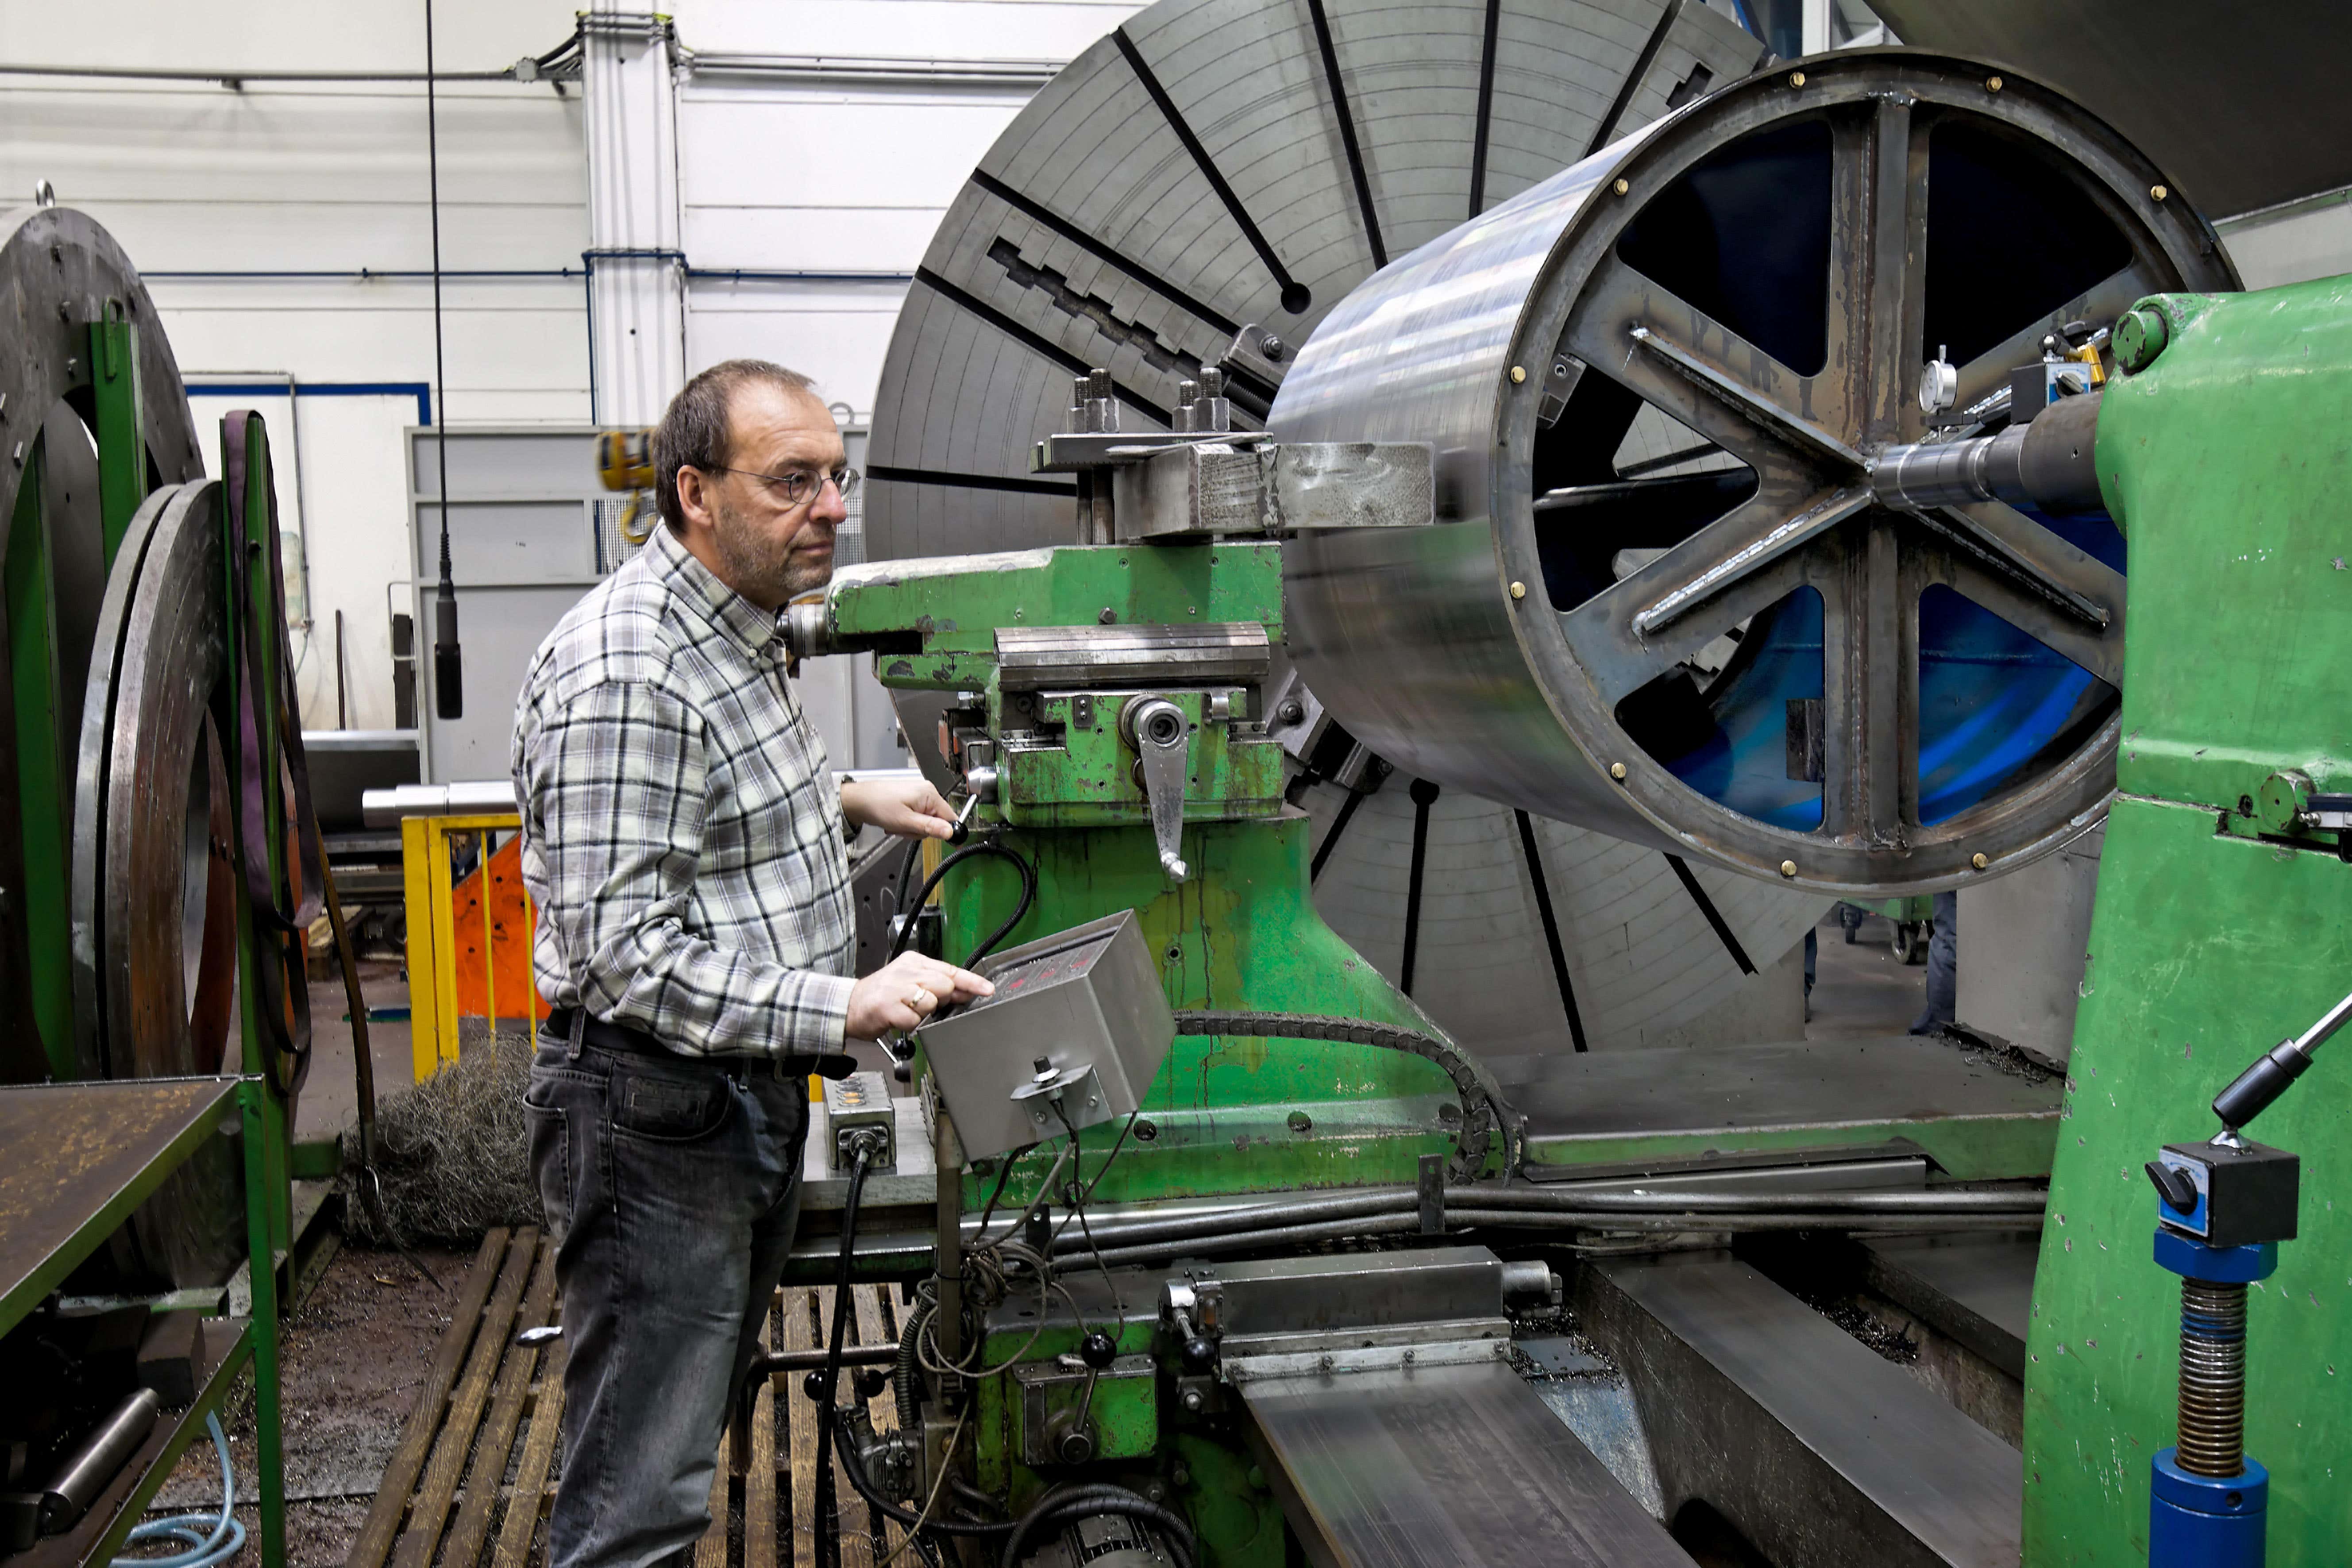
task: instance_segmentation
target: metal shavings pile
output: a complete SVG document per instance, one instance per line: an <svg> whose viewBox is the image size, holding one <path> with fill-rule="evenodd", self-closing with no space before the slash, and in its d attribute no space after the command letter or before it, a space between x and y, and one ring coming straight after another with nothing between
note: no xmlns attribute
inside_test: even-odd
<svg viewBox="0 0 2352 1568"><path fill-rule="evenodd" d="M398 1236L387 1236L356 1189L357 1134L345 1133L344 1224L352 1237L370 1244L475 1243L492 1226L539 1225L541 1209L529 1159L529 1128L522 1100L532 1051L527 1036L516 1032L469 1044L457 1062L426 1080L385 1096L379 1104L377 1168L384 1215Z"/></svg>

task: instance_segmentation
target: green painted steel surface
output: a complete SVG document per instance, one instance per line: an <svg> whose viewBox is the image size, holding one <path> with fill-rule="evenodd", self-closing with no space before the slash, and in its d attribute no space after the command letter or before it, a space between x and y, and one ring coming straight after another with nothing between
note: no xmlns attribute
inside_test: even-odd
<svg viewBox="0 0 2352 1568"><path fill-rule="evenodd" d="M1037 901L1006 941L1015 944L1123 910L1138 911L1173 1007L1288 1013L1390 1023L1443 1037L1438 1028L1323 922L1308 898L1308 819L1283 803L1280 748L1251 731L1206 721L1205 691L1234 681L1003 691L994 641L998 628L1256 624L1281 635L1279 546L1223 544L1075 547L868 566L837 582L828 600L840 636L895 639L877 658L885 685L980 693L992 738L1059 720L1059 744L1003 748L1001 801L978 816L1005 827L999 840L1037 867ZM1423 1153L1450 1151L1459 1107L1443 1071L1425 1060L1370 1047L1260 1038L1181 1037L1147 1094L1142 1115L1099 1192L1101 1201L1409 1182ZM1161 868L1131 750L1117 731L1118 707L1138 690L1170 697L1194 721L1182 851L1192 876L1173 885ZM940 889L943 953L960 961L1015 910L1021 879L1007 863L985 858L952 870ZM1016 1196L1043 1176L1053 1151L1039 1150L1015 1169L1008 1187ZM1083 1151L1082 1167L1099 1170L1115 1135L1106 1131ZM976 1206L993 1179L972 1175L966 1191ZM1087 721L1077 723L1077 693L1089 695Z"/></svg>
<svg viewBox="0 0 2352 1568"><path fill-rule="evenodd" d="M99 458L100 502L104 559L110 568L133 514L153 486L142 418L138 326L122 315L121 300L109 300L105 318L89 326L94 441Z"/></svg>
<svg viewBox="0 0 2352 1568"><path fill-rule="evenodd" d="M1282 1510L1263 1474L1247 1452L1229 1440L1226 1428L1159 1403L1155 1394L1153 1403L1160 1465L1114 1466L1111 1470L1132 1483L1155 1468L1171 1484L1171 1503L1191 1521L1204 1550L1203 1568L1285 1568L1292 1563ZM1008 1492L1015 1516L1034 1504L1053 1482L1077 1474L1102 1476L1102 1471L1056 1471L1045 1476L1020 1465L1011 1458L1020 1450L1019 1393L1009 1374L985 1375L975 1384L971 1420L976 1425L975 1478L984 1490ZM1042 1332L1024 1328L1002 1328L988 1334L982 1364L993 1369L1014 1362L1033 1363L1076 1352L1083 1331L1066 1321L1051 1322ZM1153 1352L1155 1301L1129 1300L1122 1321L1094 1323L1113 1336L1122 1355ZM1098 1387L1098 1404L1111 1384Z"/></svg>
<svg viewBox="0 0 2352 1568"><path fill-rule="evenodd" d="M1003 689L995 653L998 628L1256 624L1281 638L1279 547L1222 544L1078 547L864 568L828 596L838 634L887 639L877 668L886 685L978 693L978 727L999 746L1000 801L978 815L1037 870L1036 901L1005 940L1015 944L1120 910L1136 910L1172 1008L1294 1014L1381 1022L1444 1037L1321 920L1309 900L1309 821L1282 800L1282 753L1255 726L1214 721L1210 694L1249 683L1226 679ZM1101 1202L1412 1182L1421 1155L1452 1151L1461 1114L1452 1085L1434 1063L1373 1047L1257 1037L1179 1037L1126 1135L1093 1129L1076 1163ZM1292 1558L1280 1509L1263 1476L1226 1434L1139 1397L1123 1413L1120 1391L1097 1392L1097 1422L1131 1424L1112 1441L1118 1455L1158 1455L1174 1502L1196 1527L1207 1563L1224 1568L1281 1568ZM1175 701L1192 724L1181 852L1191 875L1172 884L1161 866L1132 751L1118 731L1119 707L1139 691ZM1022 879L1003 859L980 857L951 870L940 889L942 952L961 961L1015 910ZM1018 1390L1004 1375L982 1378L975 1392L977 1474L982 1488L1005 1490L1016 1513L1034 1503L1052 1479L1020 1465ZM966 1176L966 1205L976 1210L1001 1183L1013 1213L1045 1179L1059 1140L1001 1170L992 1163ZM1079 1330L1056 1325L1036 1336L1024 1327L990 1334L983 1362L1036 1361L1076 1349ZM1122 1354L1153 1352L1152 1302L1141 1301L1115 1331Z"/></svg>
<svg viewBox="0 0 2352 1568"><path fill-rule="evenodd" d="M66 726L79 726L79 715L63 712L53 555L45 495L46 444L37 437L22 468L0 580L5 597L15 730L12 737L24 858L26 931L34 1017L52 1078L66 1080L77 1076L72 1016L69 874L71 752Z"/></svg>
<svg viewBox="0 0 2352 1568"><path fill-rule="evenodd" d="M2149 302L2168 321L2160 353L2107 389L2097 436L2101 485L2130 542L2131 574L2118 800L2109 818L2030 1337L2026 1393L2026 1563L2116 1567L2147 1562L2150 1455L2174 1440L2179 1282L2150 1260L2157 1203L2140 1167L2162 1144L2210 1135L2210 1099L2257 1052L2302 1029L2352 985L2352 872L2326 847L2252 841L2225 821L2274 773L2300 770L2322 790L2352 788L2352 709L2342 694L2337 644L2352 631L2352 279L2226 298L2169 296ZM2304 1157L2300 1237L2282 1246L2279 1273L2250 1293L2247 1451L2270 1468L2269 1562L2274 1568L2315 1568L2352 1559L2352 1060L2327 1053L2252 1133Z"/></svg>
<svg viewBox="0 0 2352 1568"><path fill-rule="evenodd" d="M1435 1026L1320 920L1307 896L1308 821L1295 812L1275 822L1189 826L1182 846L1193 877L1172 887L1161 870L1150 830L1139 827L1006 833L1003 841L1037 864L1040 887L1035 905L1008 942L1041 937L1120 910L1136 909L1175 1009L1235 1008L1380 1021L1438 1035ZM1421 1154L1451 1152L1458 1104L1444 1071L1426 1060L1370 1047L1282 1039L1180 1037L1147 1093L1139 1121L1097 1194L1101 1202L1412 1182ZM957 868L943 887L944 952L960 958L1013 910L1020 887L1015 870L992 858ZM1017 1166L1006 1188L1014 1202L1044 1175L1053 1149L1039 1149ZM1084 1167L1097 1171L1116 1135L1107 1129L1086 1139ZM993 1182L967 1178L967 1201L977 1207ZM1305 1112L1307 1129L1293 1130L1291 1113Z"/></svg>

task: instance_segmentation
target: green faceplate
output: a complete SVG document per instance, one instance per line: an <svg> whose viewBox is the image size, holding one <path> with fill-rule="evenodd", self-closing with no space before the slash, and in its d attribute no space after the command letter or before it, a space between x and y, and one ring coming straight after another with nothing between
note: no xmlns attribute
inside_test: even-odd
<svg viewBox="0 0 2352 1568"><path fill-rule="evenodd" d="M2109 819L2035 1297L2026 1382L2026 1563L2122 1566L2147 1562L2150 1456L2174 1440L2179 1281L2150 1260L2157 1202L2140 1166L2164 1144L2211 1134L2210 1100L2256 1053L2300 1031L2352 986L2352 868L2337 860L2331 835L2297 845L2256 839L2265 780L2299 771L2321 792L2352 789L2352 709L2337 685L2334 639L2352 633L2352 279L2221 298L2169 296L2147 303L2168 321L2161 352L2106 391L2096 439L2102 488L2130 543L2130 587L2118 798ZM2270 1468L2269 1563L2275 1568L2341 1564L2352 1550L2352 1060L2322 1052L2315 1067L2249 1134L2303 1156L2300 1237L2282 1246L2278 1274L2250 1292L2246 1451Z"/></svg>

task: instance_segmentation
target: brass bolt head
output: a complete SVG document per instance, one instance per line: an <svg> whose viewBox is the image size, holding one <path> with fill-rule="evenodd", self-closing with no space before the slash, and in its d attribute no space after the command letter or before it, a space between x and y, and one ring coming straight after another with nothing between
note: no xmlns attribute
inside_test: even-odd
<svg viewBox="0 0 2352 1568"><path fill-rule="evenodd" d="M1622 782L1627 778L1628 773L1626 765L1621 762L1611 763L1609 773L1612 780Z"/></svg>
<svg viewBox="0 0 2352 1568"><path fill-rule="evenodd" d="M1516 601L1524 599L1527 593L1527 586L1523 581L1514 581L1509 584L1508 591L1512 599Z"/></svg>
<svg viewBox="0 0 2352 1568"><path fill-rule="evenodd" d="M1515 364L1510 367L1508 373L1509 380L1515 384L1524 384L1527 378L1527 373L1523 366Z"/></svg>
<svg viewBox="0 0 2352 1568"><path fill-rule="evenodd" d="M2002 89L2004 84L2001 77L1998 75L1992 75L1986 79L1985 88L1988 92L1998 93Z"/></svg>
<svg viewBox="0 0 2352 1568"><path fill-rule="evenodd" d="M1797 874L1798 868L1794 860L1784 860L1780 865L1780 869L1781 876L1785 879L1793 879Z"/></svg>
<svg viewBox="0 0 2352 1568"><path fill-rule="evenodd" d="M1621 176L1612 182L1612 190L1617 195L1622 197L1630 194L1630 182Z"/></svg>
<svg viewBox="0 0 2352 1568"><path fill-rule="evenodd" d="M1806 76L1803 71L1800 70L1791 73L1789 79L1789 84L1793 89L1802 89L1806 83Z"/></svg>
<svg viewBox="0 0 2352 1568"><path fill-rule="evenodd" d="M1979 870L1986 869L1989 864L1989 859L1986 854L1979 852L1972 856L1970 862L1973 868Z"/></svg>
<svg viewBox="0 0 2352 1568"><path fill-rule="evenodd" d="M2164 184L2158 184L2151 186L2150 191L2151 197L2158 202L2164 202L2168 197L2168 189Z"/></svg>

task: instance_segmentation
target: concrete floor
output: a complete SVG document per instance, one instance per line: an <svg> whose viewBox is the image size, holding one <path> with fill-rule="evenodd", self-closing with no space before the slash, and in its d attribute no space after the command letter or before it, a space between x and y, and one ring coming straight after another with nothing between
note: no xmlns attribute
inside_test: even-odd
<svg viewBox="0 0 2352 1568"><path fill-rule="evenodd" d="M1893 925L1878 914L1867 917L1849 947L1833 908L1816 927L1818 955L1806 1037L1810 1041L1880 1037L1905 1033L1925 1004L1926 964L1905 966L1892 953Z"/></svg>
<svg viewBox="0 0 2352 1568"><path fill-rule="evenodd" d="M310 988L313 1051L310 1072L300 1095L295 1116L297 1138L324 1138L355 1125L357 1100L352 1049L353 1029L349 1020L345 989L339 972L333 979L313 983ZM388 1095L414 1081L409 1024L404 1020L379 1020L368 1026L378 1097ZM389 961L362 961L362 991L369 1009L404 1008L408 1003L408 987L399 963Z"/></svg>

